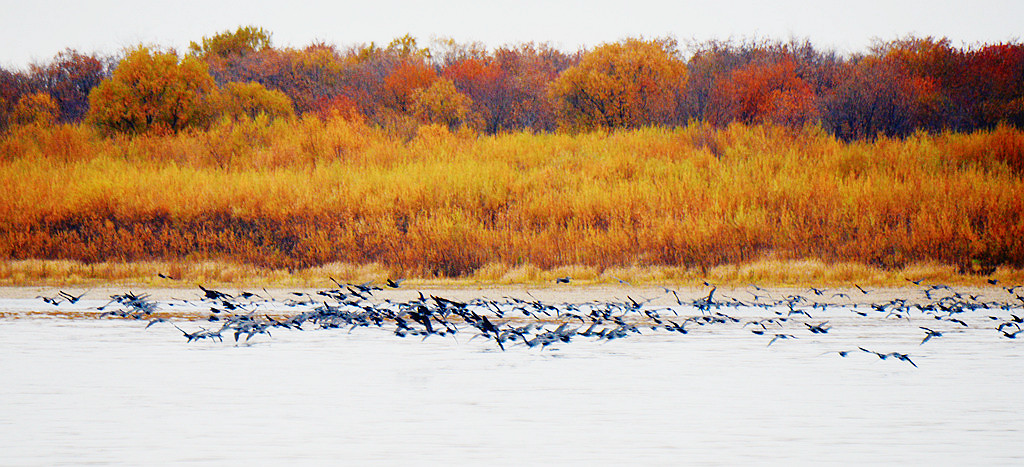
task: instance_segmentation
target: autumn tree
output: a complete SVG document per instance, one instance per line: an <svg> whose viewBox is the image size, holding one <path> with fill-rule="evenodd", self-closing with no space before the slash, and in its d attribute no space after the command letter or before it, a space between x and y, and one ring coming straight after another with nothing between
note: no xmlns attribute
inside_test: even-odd
<svg viewBox="0 0 1024 467"><path fill-rule="evenodd" d="M834 52L816 50L809 41L792 40L785 42L768 40L726 41L708 41L691 45L692 56L688 63L689 77L686 92L680 104L678 121L698 120L723 125L736 120L757 121L776 121L786 124L799 124L813 119L819 96L825 94L835 83L844 59ZM747 115L740 116L741 107L746 107ZM766 111L772 114L766 118L752 115L763 115ZM806 99L794 99L802 94Z"/></svg>
<svg viewBox="0 0 1024 467"><path fill-rule="evenodd" d="M437 75L434 69L421 60L407 59L399 63L384 79L383 85L384 89L383 104L387 107L400 112L410 112L413 100L413 93L417 90L427 87L437 79Z"/></svg>
<svg viewBox="0 0 1024 467"><path fill-rule="evenodd" d="M971 107L975 105L976 97L971 94L977 84L965 81L966 56L963 50L953 48L948 38L918 37L910 36L905 38L876 43L872 48L872 55L899 68L910 76L918 90L922 113L917 124L926 130L937 131L945 129L962 130L969 130L974 126L971 121Z"/></svg>
<svg viewBox="0 0 1024 467"><path fill-rule="evenodd" d="M329 100L340 93L350 72L346 59L340 55L334 46L322 43L315 43L301 50L288 50L283 53L285 60L282 79L275 87L288 95L292 100L298 113L303 113L317 110L323 101Z"/></svg>
<svg viewBox="0 0 1024 467"><path fill-rule="evenodd" d="M59 108L57 103L48 93L42 92L35 92L21 97L14 109L13 116L15 122L19 124L28 124L51 125L56 122L59 114Z"/></svg>
<svg viewBox="0 0 1024 467"><path fill-rule="evenodd" d="M423 123L446 125L450 130L454 130L466 123L472 101L468 96L459 92L450 80L443 78L436 80L426 88L417 89L412 96L412 111Z"/></svg>
<svg viewBox="0 0 1024 467"><path fill-rule="evenodd" d="M911 75L896 64L873 57L864 57L843 66L837 84L821 97L822 126L831 133L844 140L872 138L878 135L895 136L905 136L911 133L918 127L923 116L921 86L915 86Z"/></svg>
<svg viewBox="0 0 1024 467"><path fill-rule="evenodd" d="M458 90L465 93L472 101L474 111L483 120L484 130L488 133L495 133L507 127L506 117L515 105L514 101L515 91L511 75L495 61L472 57L454 62L445 68L443 75L446 80L450 80Z"/></svg>
<svg viewBox="0 0 1024 467"><path fill-rule="evenodd" d="M240 27L235 31L225 31L210 37L204 37L200 43L192 42L189 49L189 54L201 59L208 65L209 71L218 85L223 86L230 82L241 82L256 81L270 89L282 90L287 81L288 54L272 47L271 32L252 26Z"/></svg>
<svg viewBox="0 0 1024 467"><path fill-rule="evenodd" d="M673 116L676 101L686 82L686 66L679 58L673 42L667 41L646 41L638 39L629 39L620 42L602 45L586 54L578 65L565 71L552 83L551 92L559 107L562 124L570 128L580 129L634 127L667 122Z"/></svg>
<svg viewBox="0 0 1024 467"><path fill-rule="evenodd" d="M406 34L406 35L393 39L385 49L385 52L402 60L406 60L425 61L431 58L431 51L427 48L423 48L419 47L418 42L413 36Z"/></svg>
<svg viewBox="0 0 1024 467"><path fill-rule="evenodd" d="M45 64L34 64L30 66L30 75L33 82L40 90L47 92L53 97L59 108L59 120L63 122L80 121L86 115L89 105L88 94L105 78L109 76L107 66L101 58L95 55L85 55L70 48L58 53L53 60Z"/></svg>
<svg viewBox="0 0 1024 467"><path fill-rule="evenodd" d="M724 124L734 120L750 123L770 123L787 126L799 126L816 119L815 95L809 83L797 74L797 62L789 56L772 62L755 62L740 68L731 73L728 80L719 83L713 95L718 107L712 120L717 124Z"/></svg>
<svg viewBox="0 0 1024 467"><path fill-rule="evenodd" d="M748 43L738 45L728 41L713 40L691 45L692 56L687 64L688 72L687 89L680 103L680 111L682 119L721 121L720 103L714 103L712 99L719 96L716 92L720 81L727 80L729 75L735 70L750 63L756 58L763 55L763 45Z"/></svg>
<svg viewBox="0 0 1024 467"><path fill-rule="evenodd" d="M1004 44L986 46L969 54L965 74L965 80L973 84L975 91L975 118L978 126L991 128L1002 122L1011 124L1019 128L1024 128L1024 44Z"/></svg>
<svg viewBox="0 0 1024 467"><path fill-rule="evenodd" d="M255 82L241 83L232 82L226 85L220 92L220 110L223 115L236 119L244 117L253 118L262 113L271 118L277 118L293 116L294 112L292 101L282 91L268 90L260 84Z"/></svg>
<svg viewBox="0 0 1024 467"><path fill-rule="evenodd" d="M4 130L12 123L14 110L21 97L27 93L29 89L27 77L22 74L0 68L0 131Z"/></svg>
<svg viewBox="0 0 1024 467"><path fill-rule="evenodd" d="M206 124L214 109L211 102L214 98L215 86L205 64L191 55L181 59L172 51L165 52L153 51L146 47L138 47L129 51L111 77L101 82L89 96L90 108L87 120L107 131L134 134L144 133L154 130L175 132L188 127Z"/></svg>
<svg viewBox="0 0 1024 467"><path fill-rule="evenodd" d="M271 34L263 29L252 26L238 27L235 32L225 31L210 37L203 37L200 43L190 42L189 53L202 58L215 56L224 59L242 56L271 48Z"/></svg>
<svg viewBox="0 0 1024 467"><path fill-rule="evenodd" d="M494 51L493 61L506 76L489 100L497 101L498 105L491 105L491 109L498 113L492 117L497 121L496 128L503 130L528 129L534 131L554 131L557 127L557 105L549 91L550 85L564 71L579 64L583 52L568 54L560 51L548 44L525 43L514 47L501 47Z"/></svg>

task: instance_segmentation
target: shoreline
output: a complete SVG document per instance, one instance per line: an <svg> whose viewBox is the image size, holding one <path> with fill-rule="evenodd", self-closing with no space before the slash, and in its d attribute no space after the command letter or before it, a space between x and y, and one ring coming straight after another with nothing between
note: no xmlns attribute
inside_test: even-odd
<svg viewBox="0 0 1024 467"><path fill-rule="evenodd" d="M561 303L610 302L625 302L631 299L655 305L678 305L678 301L689 302L707 297L713 287L689 287L578 285L556 286L507 285L467 286L433 285L429 286L403 286L397 289L386 288L374 291L367 301L374 302L416 300L421 292L425 297L436 296L458 301L516 299L555 304ZM865 288L866 294L856 287L821 287L821 295L815 294L810 287L747 286L743 287L719 286L715 288L715 301L730 302L734 300L749 302L758 297L771 300L780 300L793 295L799 295L823 304L838 305L860 305L885 302L896 299L906 300L908 304L927 302L924 291L928 288L923 286ZM99 287L19 286L0 286L0 300L22 300L39 299L41 307L48 306L38 297L54 295L63 290L74 295L85 293L87 298L93 300L105 300L111 295L129 292L148 295L155 300L198 300L204 293L197 287L164 287L107 285ZM307 294L316 296L316 291L334 289L334 286L318 288L300 287L293 288L240 287L230 286L216 286L216 289L233 295L248 290L266 298L282 301ZM951 286L952 291L965 297L974 295L981 301L999 300L1007 302L1015 300L1015 296L1001 286ZM1024 289L1016 289L1016 296L1024 296Z"/></svg>
<svg viewBox="0 0 1024 467"><path fill-rule="evenodd" d="M730 288L763 287L806 290L812 287L853 289L857 286L868 288L903 289L918 287L910 279L926 284L946 284L957 287L995 288L1024 284L1024 269L1000 267L988 275L962 274L952 265L932 263L914 263L899 269L884 269L859 263L834 263L811 258L787 260L766 259L739 264L725 264L706 269L668 266L616 266L604 268L582 265L571 265L544 269L528 264L516 266L489 264L466 276L447 278L409 276L403 284L405 288L467 289L580 287L595 288L650 288L701 289L706 282ZM332 278L344 283L361 284L369 281L382 286L386 279L406 277L403 272L380 264L333 263L301 269L273 269L222 261L201 261L189 262L153 261L86 263L69 260L0 260L0 288L120 288L195 289L200 284L209 287L258 289L293 288L314 289L335 287ZM571 284L556 284L556 278L571 277Z"/></svg>

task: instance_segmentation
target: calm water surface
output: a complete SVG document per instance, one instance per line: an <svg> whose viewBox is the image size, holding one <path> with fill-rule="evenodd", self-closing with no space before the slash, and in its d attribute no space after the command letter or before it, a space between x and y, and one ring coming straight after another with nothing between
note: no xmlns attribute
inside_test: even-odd
<svg viewBox="0 0 1024 467"><path fill-rule="evenodd" d="M766 346L767 339L737 325L687 334L649 333L607 342L583 340L541 351L517 345L502 353L490 342L465 336L400 339L380 329L287 331L254 337L249 345L203 341L186 345L180 332L162 322L145 331L145 321L37 318L0 320L0 465L118 464L240 464L244 462L474 464L614 464L857 463L1024 464L1024 420L1019 390L1024 386L1024 342L997 337L996 330L959 331L946 327L944 336L919 346L927 320L852 319L847 309L826 312L833 329L827 336L789 330L800 338ZM857 351L844 358L826 352L858 348L909 353L919 367Z"/></svg>

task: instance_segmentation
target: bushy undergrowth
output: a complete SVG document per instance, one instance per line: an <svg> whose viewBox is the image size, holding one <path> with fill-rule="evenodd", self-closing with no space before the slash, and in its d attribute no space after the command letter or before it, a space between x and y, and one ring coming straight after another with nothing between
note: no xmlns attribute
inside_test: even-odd
<svg viewBox="0 0 1024 467"><path fill-rule="evenodd" d="M107 138L81 125L29 125L12 129L0 142L0 259L64 259L84 261L221 260L270 267L302 268L330 263L378 264L397 272L424 277L470 275L487 265L608 268L662 266L708 269L762 259L815 259L896 268L923 261L954 265L965 271L983 272L997 265L1024 267L1024 132L1004 127L967 134L916 134L904 139L843 142L812 126L800 129L734 124L720 130L697 124L675 129L652 128L570 135L515 133L481 136L440 126L421 126L411 139L399 138L354 120L264 119L225 120L206 131Z"/></svg>

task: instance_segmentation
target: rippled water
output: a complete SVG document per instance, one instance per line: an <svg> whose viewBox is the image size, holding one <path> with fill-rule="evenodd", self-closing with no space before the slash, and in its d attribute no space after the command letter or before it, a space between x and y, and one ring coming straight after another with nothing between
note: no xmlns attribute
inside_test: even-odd
<svg viewBox="0 0 1024 467"><path fill-rule="evenodd" d="M145 321L33 318L0 320L0 464L12 465L291 462L315 463L550 464L809 463L1020 464L1024 459L1019 443L1024 427L1019 390L1024 384L1024 342L999 337L994 329L962 331L947 327L945 335L919 346L927 320L854 319L847 309L823 312L834 328L827 336L791 329L799 339L768 343L739 325L680 334L650 333L607 342L580 339L545 351L516 346L504 353L482 339L429 337L400 339L379 329L296 331L280 330L239 347L232 342L185 343L181 333L163 323L144 331ZM858 348L909 353L920 367L858 351L845 358L830 352ZM971 321L972 328L985 325L980 314Z"/></svg>

